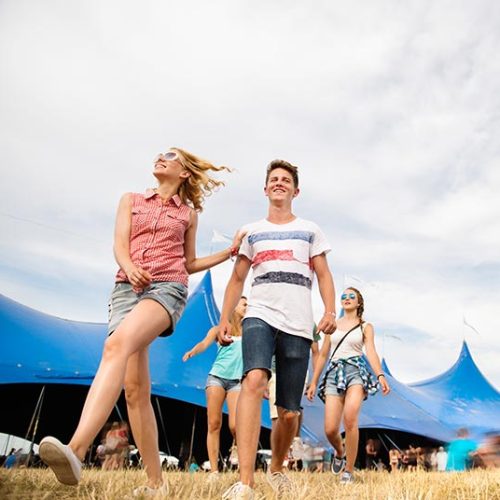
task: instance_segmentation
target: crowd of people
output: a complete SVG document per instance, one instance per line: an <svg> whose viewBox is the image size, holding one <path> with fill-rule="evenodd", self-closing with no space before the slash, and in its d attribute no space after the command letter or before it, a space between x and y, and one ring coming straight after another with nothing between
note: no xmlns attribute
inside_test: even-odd
<svg viewBox="0 0 500 500"><path fill-rule="evenodd" d="M211 177L213 172L228 171L179 148L172 148L155 159L153 173L159 185L143 193L127 193L120 199L115 226L114 253L119 267L109 305L109 336L105 343L100 364L88 394L77 428L67 446L51 435L40 442L40 456L63 484L76 485L80 479L82 462L87 450L108 418L124 386L130 427L147 475L147 483L131 493L136 496L168 494L169 487L163 476L159 458L157 426L150 398L151 388L147 350L154 339L171 335L185 307L189 274L208 269L231 258L235 260L232 274L226 287L219 325L208 332L205 339L186 352L183 359L187 361L217 341L217 356L206 383L208 425L207 442L212 481L217 481L222 406L226 400L229 410L229 427L234 436L233 455L237 456L239 480L221 495L226 499L254 499L254 475L261 422L262 399L270 396L272 415L271 452L266 475L268 482L278 495L289 492L293 486L286 472L290 449L299 442L302 394L306 391L309 400L319 395L325 404L325 433L334 450L330 467L343 484L353 482L359 442L358 418L363 400L380 390L385 395L391 392L375 348L375 327L363 317L365 302L360 290L349 287L339 296L343 315L337 318L335 285L326 257L331 247L319 225L293 214L292 203L300 193L298 168L285 160L272 160L265 173L264 193L268 200L265 218L242 226L227 249L202 258L196 256L196 232L205 197L223 183ZM112 426L101 447L102 467L113 469L123 463L120 449L124 450L127 431ZM314 327L311 292L316 280L324 310ZM306 386L307 372L311 351L314 357L310 384ZM244 283L251 274L249 299L243 296ZM312 452L302 458L308 468L315 460ZM341 422L345 430L345 441L340 436ZM320 350L317 342L321 333L324 338ZM406 453L396 459L402 462Z"/></svg>

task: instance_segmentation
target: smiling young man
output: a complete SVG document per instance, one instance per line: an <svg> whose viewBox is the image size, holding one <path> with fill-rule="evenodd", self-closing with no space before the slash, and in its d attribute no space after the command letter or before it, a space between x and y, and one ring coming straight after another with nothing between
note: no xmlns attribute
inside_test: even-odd
<svg viewBox="0 0 500 500"><path fill-rule="evenodd" d="M224 493L224 499L254 499L254 468L260 429L261 404L271 372L271 361L274 353L276 360L276 404L278 411L278 419L272 439L272 458L267 478L276 493L280 494L291 491L291 483L282 471L284 461L294 437L308 363L314 322L312 313L311 294L313 279L316 274L325 312L318 324L318 330L330 335L336 330L334 282L325 256L330 247L323 233L315 223L296 217L292 212L292 201L299 193L298 168L285 161L276 159L268 165L264 191L269 201L268 218L244 226L241 231L246 232L230 279L226 289L218 335L219 342L224 345L231 342L231 328L229 319L242 293L245 280L251 267L253 271L247 311L243 323L243 381L237 408L236 427L241 480Z"/></svg>

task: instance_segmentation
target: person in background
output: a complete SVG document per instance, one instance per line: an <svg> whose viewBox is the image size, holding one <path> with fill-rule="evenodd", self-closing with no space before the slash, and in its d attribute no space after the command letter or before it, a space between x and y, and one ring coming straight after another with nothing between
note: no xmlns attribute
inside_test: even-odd
<svg viewBox="0 0 500 500"><path fill-rule="evenodd" d="M469 433L466 428L462 428L457 431L457 438L448 445L448 454L446 467L446 471L463 471L469 468L472 454L477 450L478 446L477 442L469 438Z"/></svg>
<svg viewBox="0 0 500 500"><path fill-rule="evenodd" d="M391 391L381 367L380 360L375 347L373 326L363 320L364 299L359 290L349 286L341 296L341 305L345 313L338 321L337 331L332 336L325 336L316 367L307 395L310 400L314 398L318 381L326 361L330 357L329 363L320 385L318 395L325 403L325 434L335 450L335 456L332 461L332 473L341 474L340 480L343 484L354 482L353 471L357 455L359 438L358 420L362 402L370 394L377 393L379 383L385 396ZM369 442L373 445L368 447L367 454L372 460L376 457L376 449L373 442ZM369 371L363 356L363 348L366 348L366 356L376 376L376 380ZM345 435L345 454L340 432L340 424L343 416Z"/></svg>
<svg viewBox="0 0 500 500"><path fill-rule="evenodd" d="M241 388L241 379L243 367L241 343L242 330L241 323L246 311L247 303L247 298L242 295L233 313L231 320L233 336L233 343L226 346L218 345L217 356L209 373L206 384L207 416L208 421L207 446L211 470L210 481L217 477L219 470L218 460L220 444L220 433L222 424L224 400L227 402L229 423L229 428L234 440L236 439L235 418L237 401ZM203 352L216 341L217 333L217 327L212 327L204 339L183 355L184 362Z"/></svg>

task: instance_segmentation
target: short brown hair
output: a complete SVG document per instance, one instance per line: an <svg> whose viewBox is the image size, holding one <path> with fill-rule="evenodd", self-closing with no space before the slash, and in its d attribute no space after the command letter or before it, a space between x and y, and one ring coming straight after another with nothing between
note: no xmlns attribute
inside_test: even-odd
<svg viewBox="0 0 500 500"><path fill-rule="evenodd" d="M287 161L279 159L274 159L276 160L271 161L267 167L266 174L266 179L265 184L267 185L271 172L276 169L281 168L289 172L292 176L294 183L295 188L298 188L299 184L298 171L298 167L293 165Z"/></svg>

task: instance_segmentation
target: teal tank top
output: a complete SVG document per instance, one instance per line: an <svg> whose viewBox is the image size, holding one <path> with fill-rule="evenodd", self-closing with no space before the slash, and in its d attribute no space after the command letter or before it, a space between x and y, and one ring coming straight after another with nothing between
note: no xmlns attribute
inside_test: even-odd
<svg viewBox="0 0 500 500"><path fill-rule="evenodd" d="M233 342L227 346L218 346L217 356L209 373L220 378L223 378L231 380L241 380L243 370L242 347L242 337L233 337Z"/></svg>

